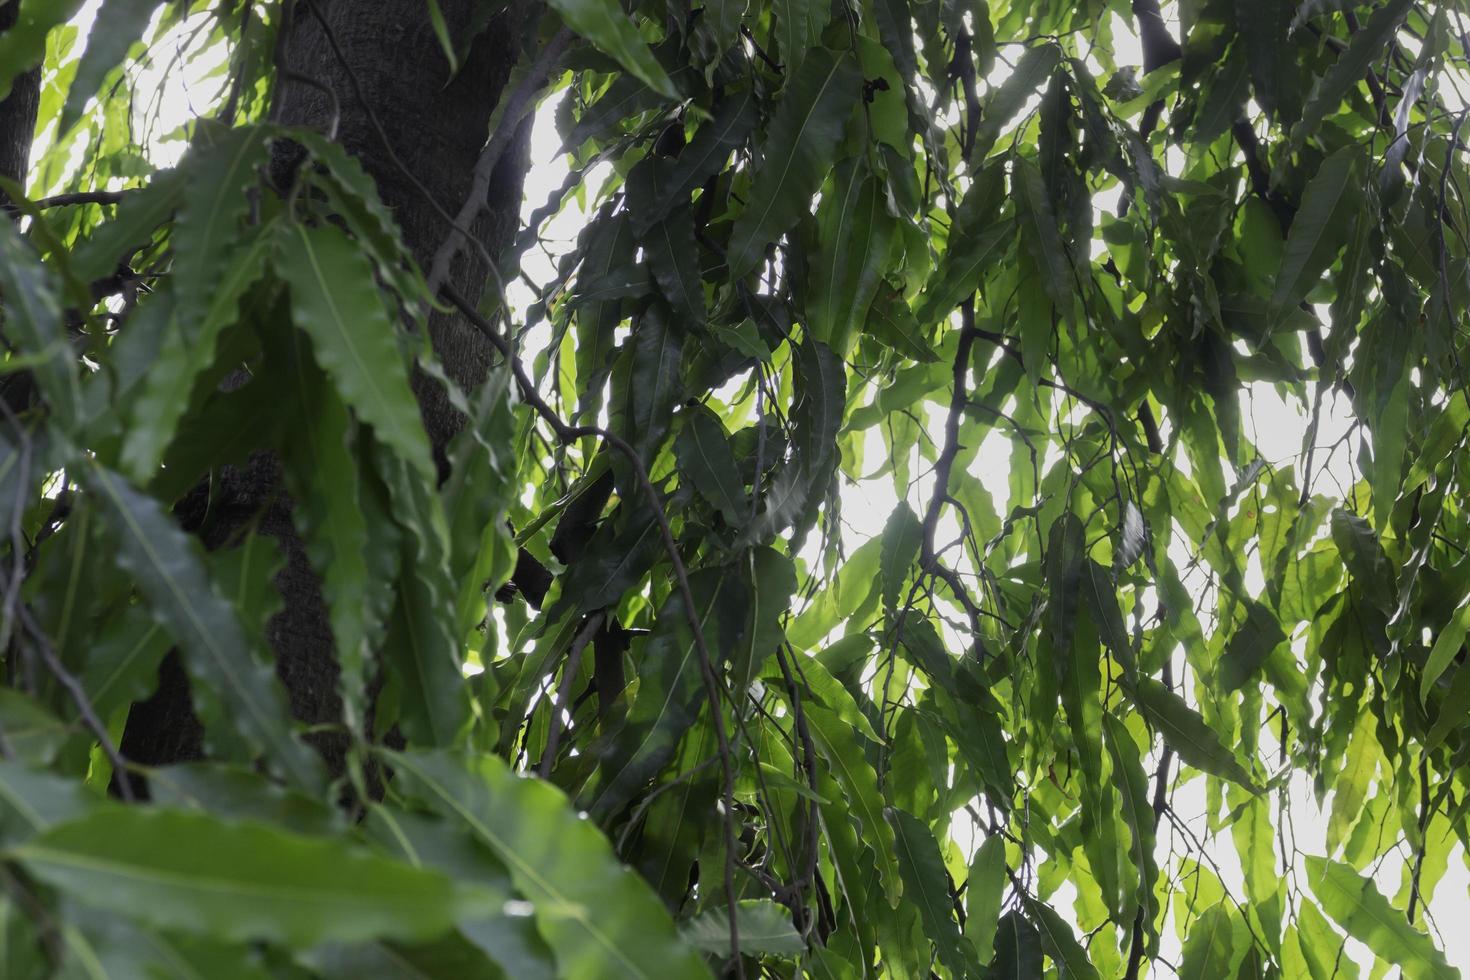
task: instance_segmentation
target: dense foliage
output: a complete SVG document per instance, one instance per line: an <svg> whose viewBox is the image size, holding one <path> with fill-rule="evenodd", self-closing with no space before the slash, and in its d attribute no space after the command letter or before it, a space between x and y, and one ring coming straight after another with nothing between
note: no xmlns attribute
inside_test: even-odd
<svg viewBox="0 0 1470 980"><path fill-rule="evenodd" d="M522 116L553 103L571 175L522 225L479 300L446 284L477 206L471 198L433 262L413 259L370 177L333 136L272 122L283 15L313 16L313 2L106 0L88 32L68 23L79 2L19 0L19 21L0 37L0 90L42 63L37 153L0 229L6 395L0 433L5 686L0 688L0 973L7 977L1064 976L1306 977L1453 976L1432 917L1435 887L1470 842L1470 501L1465 336L1470 270L1464 143L1469 40L1458 3L1240 0L938 0L561 0L520 6L519 61L484 148L487 175ZM219 473L273 458L331 627L341 719L306 730L268 639L288 529L248 521L210 538L206 519ZM132 705L151 695L170 649L188 676L206 758L156 768L129 763L120 748ZM221 56L221 95L178 133L158 134L133 91L145 65ZM425 338L429 310L456 311L504 354L477 390L460 391ZM583 207L586 225L524 309L504 298L552 217ZM1306 414L1304 445L1284 459L1258 452L1252 398L1271 395ZM444 385L466 424L440 459L421 424L413 372ZM506 3L455 24L426 2L447 63L457 65ZM1315 793L1326 834L1299 840L1293 818ZM892 487L892 514L867 514L862 487ZM1387 854L1403 858L1396 891L1374 875ZM183 140L182 159L160 170L153 151Z"/></svg>

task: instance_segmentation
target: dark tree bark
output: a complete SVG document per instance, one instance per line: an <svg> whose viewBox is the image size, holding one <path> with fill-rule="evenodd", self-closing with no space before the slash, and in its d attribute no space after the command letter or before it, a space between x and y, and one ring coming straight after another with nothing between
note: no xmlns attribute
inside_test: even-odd
<svg viewBox="0 0 1470 980"><path fill-rule="evenodd" d="M454 79L430 24L425 3L406 0L314 0L321 19L301 1L283 51L289 69L331 89L340 105L337 139L371 174L385 203L395 212L408 248L425 269L449 230L440 210L454 214L469 192L474 164L486 140L491 117L517 56L517 4L478 38ZM260 530L280 541L288 563L276 580L286 608L268 624L267 635L295 717L308 725L335 725L341 721L335 655L319 583L294 532L276 458L264 453L248 466L231 470L179 508L186 525L207 509L209 526L199 529L206 546L217 547L248 521L261 514ZM171 656L161 672L158 693L132 709L121 749L128 758L149 766L202 757L202 732L190 706L187 678ZM529 143L529 123L517 133L492 182L485 216L474 230L492 256L499 253L516 231ZM468 392L484 378L493 348L457 316L434 314L428 327L447 374ZM272 114L278 123L326 130L333 114L332 100L317 87L282 78L275 93ZM437 458L462 423L438 383L418 375L413 384ZM453 283L466 296L479 297L488 277L482 261L470 255L454 268ZM334 774L340 774L347 737L331 734L312 737ZM475 5L474 0L439 0L453 37ZM291 146L280 146L272 162L273 178L284 183L300 159Z"/></svg>
<svg viewBox="0 0 1470 980"><path fill-rule="evenodd" d="M38 111L40 72L39 66L15 78L10 94L0 104L0 176L24 185L28 169L30 153ZM13 26L19 10L19 3L0 4L0 33ZM0 206L9 203L7 194L0 189Z"/></svg>

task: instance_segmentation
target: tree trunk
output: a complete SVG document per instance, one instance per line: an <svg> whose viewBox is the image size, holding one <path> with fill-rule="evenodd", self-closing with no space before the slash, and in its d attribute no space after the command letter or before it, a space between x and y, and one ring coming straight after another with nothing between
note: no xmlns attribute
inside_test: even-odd
<svg viewBox="0 0 1470 980"><path fill-rule="evenodd" d="M315 0L326 27L300 2L284 50L289 69L330 88L341 107L336 139L362 163L397 218L412 256L426 269L449 229L438 209L454 214L469 193L473 167L487 136L491 116L517 57L518 7L500 17L478 38L454 79L429 21L427 4L408 0ZM259 529L279 540L288 563L275 581L285 601L285 609L268 624L267 635L295 717L308 725L340 726L341 706L336 691L337 665L320 586L290 521L290 503L280 491L279 461L265 453L248 466L227 471L208 491L209 527L200 529L206 546L215 547L264 509ZM121 749L128 758L147 765L160 765L202 756L202 732L190 706L187 679L171 654L161 672L158 693L132 708ZM490 188L489 208L475 232L496 256L516 232L530 128L524 126L500 164ZM485 377L492 350L487 341L456 316L436 314L430 320L430 336L448 375L468 392ZM313 86L280 78L271 112L276 122L326 131L333 114L332 100ZM437 383L418 375L413 383L437 459L462 422ZM482 261L468 256L454 269L453 282L465 296L479 297L488 275ZM345 735L313 736L334 775L340 774L348 740ZM453 37L477 4L472 0L439 0ZM291 146L280 146L273 161L274 178L285 179L297 161ZM205 508L180 506L185 523Z"/></svg>

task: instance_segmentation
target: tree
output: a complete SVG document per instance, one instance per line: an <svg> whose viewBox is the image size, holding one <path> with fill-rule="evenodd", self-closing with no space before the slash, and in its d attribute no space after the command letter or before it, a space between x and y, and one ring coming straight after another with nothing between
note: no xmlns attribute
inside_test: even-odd
<svg viewBox="0 0 1470 980"><path fill-rule="evenodd" d="M0 875L6 976L1071 976L1330 977L1369 957L1410 977L1456 977L1434 918L1436 887L1470 844L1470 572L1463 450L1470 418L1460 351L1468 291L1462 97L1470 45L1453 3L1282 4L1274 0L781 3L437 0L103 1L85 32L65 0L0 5L0 333L5 341L0 497L9 520L0 553ZM152 134L134 84L151 62L219 57L222 86L177 134ZM555 125L572 169L544 203L524 200L531 126ZM1304 413L1302 451L1273 459L1251 408L1269 396ZM533 270L551 217L581 209L587 220L545 277ZM861 502L878 487L895 501L885 519Z"/></svg>

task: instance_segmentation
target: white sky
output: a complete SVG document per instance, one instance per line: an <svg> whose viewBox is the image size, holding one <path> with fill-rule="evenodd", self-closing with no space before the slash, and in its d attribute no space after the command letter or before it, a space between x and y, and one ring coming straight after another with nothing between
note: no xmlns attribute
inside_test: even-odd
<svg viewBox="0 0 1470 980"><path fill-rule="evenodd" d="M171 66L150 66L137 74L136 85L150 109L152 140L147 150L158 165L171 165L183 151L182 142L159 143L157 135L172 132L219 96L222 79L218 55ZM1308 420L1306 407L1284 399L1272 384L1251 383L1241 411L1246 433L1271 467L1295 465L1300 486L1302 446ZM1458 844L1429 909L1439 928L1436 936L1450 963L1470 972L1470 875L1462 847ZM545 225L545 251L533 248L523 258L523 271L538 286L553 280L555 257L571 249L612 168L604 164L592 173L580 198L573 194L569 206ZM568 159L562 155L553 117L558 94L541 107L533 137L532 166L527 177L523 218L543 203L568 175ZM849 552L880 531L897 500L892 481L883 477L843 488L844 541ZM1325 398L1315 466L1319 472L1314 486L1326 494L1357 481L1347 449L1324 458L1324 450L1339 440L1350 423L1350 407L1334 395ZM1298 849L1308 854L1325 852L1326 812L1316 806L1308 777L1299 773L1290 782L1289 803ZM1003 509L1007 497L1010 443L995 429L981 446L973 471ZM1196 833L1204 838L1204 780L1194 779L1175 790L1173 803L1177 813L1193 819ZM1232 894L1244 901L1240 870L1227 829L1223 846L1211 843L1208 849ZM1376 877L1381 891L1391 897L1400 891L1405 856L1394 849L1380 865ZM1114 30L1118 64L1142 63L1131 28L1120 20ZM929 498L933 483L916 459L909 503L921 514ZM887 454L878 427L870 428L864 455L869 467ZM510 284L512 306L521 313L529 306L533 295L523 282ZM967 819L955 820L955 840L968 851L977 843ZM527 359L550 338L544 323L527 337ZM1165 929L1164 956L1177 964L1178 944L1172 927ZM1159 858L1166 861L1172 832L1167 823L1159 828ZM960 533L956 520L947 513L938 538L947 541ZM186 54L182 31L156 49ZM941 406L929 406L931 432L941 432L943 412ZM76 22L89 26L100 0L90 0ZM1349 940L1349 950L1362 965L1372 962L1366 950ZM1061 910L1068 908L1070 885L1051 899ZM38 158L51 134L42 133L34 156ZM1251 589L1261 588L1260 572L1253 569ZM32 187L34 195L54 192L55 187ZM1176 665L1176 676L1185 676L1182 659ZM73 149L73 161L80 161L80 146ZM1200 578L1187 582L1198 590ZM1179 162L1168 158L1165 169Z"/></svg>

